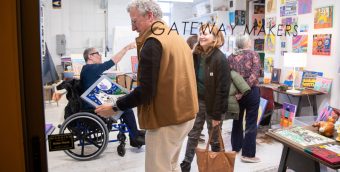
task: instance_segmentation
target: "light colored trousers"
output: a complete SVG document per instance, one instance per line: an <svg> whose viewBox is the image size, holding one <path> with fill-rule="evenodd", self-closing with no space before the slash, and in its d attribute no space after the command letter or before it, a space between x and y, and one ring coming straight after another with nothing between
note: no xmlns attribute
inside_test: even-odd
<svg viewBox="0 0 340 172"><path fill-rule="evenodd" d="M193 126L195 119L194 119L181 124L168 126L146 131L145 141L146 145L145 160L145 172L181 172L178 161L179 155L181 150L182 144L185 138Z"/></svg>

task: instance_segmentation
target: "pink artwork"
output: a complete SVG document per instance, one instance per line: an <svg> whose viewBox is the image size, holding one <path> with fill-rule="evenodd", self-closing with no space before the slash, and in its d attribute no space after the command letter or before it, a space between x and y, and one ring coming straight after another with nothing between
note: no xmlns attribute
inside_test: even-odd
<svg viewBox="0 0 340 172"><path fill-rule="evenodd" d="M304 14L311 13L312 9L312 0L298 0L298 14L301 15L299 14Z"/></svg>

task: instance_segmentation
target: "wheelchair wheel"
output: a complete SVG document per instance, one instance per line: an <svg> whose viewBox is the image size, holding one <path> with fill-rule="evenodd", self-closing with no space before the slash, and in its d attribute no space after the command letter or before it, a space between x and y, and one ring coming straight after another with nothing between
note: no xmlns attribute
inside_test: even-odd
<svg viewBox="0 0 340 172"><path fill-rule="evenodd" d="M122 157L125 155L126 151L125 147L125 143L121 143L117 148L118 155Z"/></svg>
<svg viewBox="0 0 340 172"><path fill-rule="evenodd" d="M64 151L67 155L77 160L89 160L99 155L104 151L107 146L109 137L107 127L105 123L97 116L93 114L85 112L80 112L82 113L77 113L67 118L62 125L59 132L60 134L69 133L73 134L74 141L74 145L75 149L70 149Z"/></svg>

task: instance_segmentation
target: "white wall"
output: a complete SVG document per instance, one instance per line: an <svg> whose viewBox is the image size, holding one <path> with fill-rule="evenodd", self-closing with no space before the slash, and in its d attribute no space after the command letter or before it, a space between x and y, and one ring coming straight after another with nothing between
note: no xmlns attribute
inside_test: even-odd
<svg viewBox="0 0 340 172"><path fill-rule="evenodd" d="M330 103L330 105L336 107L340 108L340 76L337 72L338 67L340 63L340 51L336 50L340 48L339 36L340 22L339 18L340 14L338 11L340 8L340 1L336 0L312 0L312 13L300 15L298 15L298 25L303 24L309 24L308 41L308 49L307 51L308 57L306 70L319 71L323 72L323 77L333 78L333 84L331 92L327 95L317 96L317 101L320 110L320 106L326 102ZM329 6L333 4L333 27L325 29L314 29L314 9L321 7ZM324 56L312 55L313 39L313 34L332 34L332 39L331 56ZM283 59L280 55L280 44L281 42L279 37L276 37L276 51L275 55L271 54L266 54L266 56L274 56L274 67L283 69L281 76L281 82L283 82L286 70L283 66ZM281 24L280 9L280 3L278 0L277 3L276 14L266 14L266 18L269 17L276 16L276 25ZM303 108L301 114L311 114L312 111L311 108ZM291 41L287 41L288 48L287 49L289 53L292 49ZM293 103L297 103L297 100L293 100Z"/></svg>
<svg viewBox="0 0 340 172"><path fill-rule="evenodd" d="M55 64L56 65L60 64L60 56L56 52L56 34L65 34L66 38L66 54L68 55L72 53L82 53L85 48L92 46L102 49L104 40L105 32L105 17L104 10L100 8L100 0L62 0L62 9L52 9L52 0L43 0L44 8L44 16L45 33L46 35L45 39Z"/></svg>
<svg viewBox="0 0 340 172"><path fill-rule="evenodd" d="M183 21L184 21L187 19L194 17L193 14L193 4L191 3L173 3L173 5L171 10L171 14L170 27L175 21L179 34L183 35L185 38L186 38L190 36L190 29L191 23L186 24L186 28L185 36L184 33L184 25Z"/></svg>
<svg viewBox="0 0 340 172"><path fill-rule="evenodd" d="M130 1L128 0L120 1L122 0L108 0L108 47L112 52L112 47L113 47L112 43L113 39L113 31L115 26L124 27L129 27L130 31L131 30L131 26L130 19L129 15L126 9L127 6Z"/></svg>
<svg viewBox="0 0 340 172"><path fill-rule="evenodd" d="M52 0L41 0L44 5L44 17L45 39L53 59L55 65L60 65L60 56L56 52L56 34L65 34L66 38L66 55L70 55L72 53L82 53L85 48L90 47L95 47L99 49L99 51L104 51L105 39L105 19L107 21L108 47L110 51L108 55L109 56L117 52L112 52L113 44L113 31L115 27L131 29L130 17L126 9L127 5L130 1L128 0L120 1L122 0L108 0L108 7L107 20L105 14L105 9L100 9L101 0L62 0L62 9L52 9ZM187 18L191 17L192 11L191 3L175 3L172 12L172 22L177 21L179 30L183 30L182 21ZM117 50L117 45L114 49Z"/></svg>

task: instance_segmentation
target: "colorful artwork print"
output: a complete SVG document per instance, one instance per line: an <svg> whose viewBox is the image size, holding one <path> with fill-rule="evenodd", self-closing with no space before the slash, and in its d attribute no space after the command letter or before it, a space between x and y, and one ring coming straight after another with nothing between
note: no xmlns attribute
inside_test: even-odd
<svg viewBox="0 0 340 172"><path fill-rule="evenodd" d="M284 5L285 4L285 0L280 0L280 5Z"/></svg>
<svg viewBox="0 0 340 172"><path fill-rule="evenodd" d="M273 28L276 26L276 17L268 17L270 18L266 18L265 22L266 21L265 27L268 28L266 29Z"/></svg>
<svg viewBox="0 0 340 172"><path fill-rule="evenodd" d="M314 89L315 90L326 93L329 93L331 89L332 83L332 79L321 77L317 77L315 82Z"/></svg>
<svg viewBox="0 0 340 172"><path fill-rule="evenodd" d="M272 72L273 68L273 57L265 57L264 62L264 84L269 84L271 81Z"/></svg>
<svg viewBox="0 0 340 172"><path fill-rule="evenodd" d="M121 94L130 93L126 89L115 83L109 78L106 76L102 76L81 95L81 98L93 106L96 107L103 104L111 104L113 105L116 101L118 97L116 96Z"/></svg>
<svg viewBox="0 0 340 172"><path fill-rule="evenodd" d="M235 12L229 12L229 21L230 25L234 26L235 24Z"/></svg>
<svg viewBox="0 0 340 172"><path fill-rule="evenodd" d="M289 36L294 33L298 31L295 31L294 27L297 25L298 25L298 18L296 17L286 17L288 18L283 18L281 19L282 29L283 31L287 31L289 33L284 32L284 35L287 36L287 35Z"/></svg>
<svg viewBox="0 0 340 172"><path fill-rule="evenodd" d="M52 0L52 5L53 9L61 9L61 0Z"/></svg>
<svg viewBox="0 0 340 172"><path fill-rule="evenodd" d="M331 54L331 42L332 34L315 34L317 35L313 35L313 49L312 54L315 55L321 55L330 56Z"/></svg>
<svg viewBox="0 0 340 172"><path fill-rule="evenodd" d="M264 39L255 39L254 42L254 51L264 51Z"/></svg>
<svg viewBox="0 0 340 172"><path fill-rule="evenodd" d="M280 126L283 127L288 127L292 126L294 118L295 118L296 111L296 107L298 106L288 103L284 102L286 103L283 103L283 107L281 111L281 115Z"/></svg>
<svg viewBox="0 0 340 172"><path fill-rule="evenodd" d="M286 42L281 42L281 48L286 48Z"/></svg>
<svg viewBox="0 0 340 172"><path fill-rule="evenodd" d="M253 27L255 28L255 32L258 33L262 27L264 27L265 22L264 15L265 14L254 14L253 16L252 14Z"/></svg>
<svg viewBox="0 0 340 172"><path fill-rule="evenodd" d="M271 34L267 34L266 36L265 34L265 51L268 53L273 53L274 55L275 51L275 41L276 43L275 39L275 35Z"/></svg>
<svg viewBox="0 0 340 172"><path fill-rule="evenodd" d="M312 0L298 0L298 14L301 15L299 14L304 14L311 13L312 9Z"/></svg>
<svg viewBox="0 0 340 172"><path fill-rule="evenodd" d="M295 0L286 0L285 9L285 16L293 16L297 14L297 1Z"/></svg>
<svg viewBox="0 0 340 172"><path fill-rule="evenodd" d="M254 5L254 14L264 14L265 12L265 6L263 5Z"/></svg>
<svg viewBox="0 0 340 172"><path fill-rule="evenodd" d="M294 37L293 36L292 43L292 48L294 53L305 53L307 52L308 42L308 35L298 35Z"/></svg>
<svg viewBox="0 0 340 172"><path fill-rule="evenodd" d="M271 131L279 135L283 138L288 140L294 143L298 146L303 147L313 145L326 143L330 142L334 142L334 140L308 130L301 127L291 127L293 128L283 129L277 129L273 131Z"/></svg>
<svg viewBox="0 0 340 172"><path fill-rule="evenodd" d="M322 72L308 71L303 71L302 80L302 87L310 88L314 88L315 83L316 79L318 76L322 77L323 75L323 73Z"/></svg>
<svg viewBox="0 0 340 172"><path fill-rule="evenodd" d="M235 10L235 24L238 25L245 25L245 16L246 14L244 10Z"/></svg>
<svg viewBox="0 0 340 172"><path fill-rule="evenodd" d="M266 0L266 12L268 13L272 13L276 12L276 1L278 0Z"/></svg>
<svg viewBox="0 0 340 172"><path fill-rule="evenodd" d="M277 83L278 84L280 82L281 70L282 69L274 68L273 68L271 80L272 83Z"/></svg>
<svg viewBox="0 0 340 172"><path fill-rule="evenodd" d="M327 28L332 28L333 24L333 6L327 6L329 7L316 8L314 12L314 29Z"/></svg>
<svg viewBox="0 0 340 172"><path fill-rule="evenodd" d="M303 24L299 25L300 31L301 32L308 32L309 30L309 26L307 24L301 25Z"/></svg>
<svg viewBox="0 0 340 172"><path fill-rule="evenodd" d="M284 79L284 83L282 83L290 87L293 85L293 70L288 70L290 71L287 71Z"/></svg>
<svg viewBox="0 0 340 172"><path fill-rule="evenodd" d="M281 46L281 51L287 51L287 37L284 36L280 36ZM282 55L283 57L283 54Z"/></svg>
<svg viewBox="0 0 340 172"><path fill-rule="evenodd" d="M318 115L318 116L316 120L317 121L327 121L328 117L330 117L333 110L334 109L327 104L321 111Z"/></svg>
<svg viewBox="0 0 340 172"><path fill-rule="evenodd" d="M138 69L138 60L137 56L131 56L131 60L132 70L133 73L137 73Z"/></svg>
<svg viewBox="0 0 340 172"><path fill-rule="evenodd" d="M301 70L295 72L295 77L294 84L295 88L300 88L301 86L302 81L303 71Z"/></svg>
<svg viewBox="0 0 340 172"><path fill-rule="evenodd" d="M285 6L281 6L280 9L280 17L284 17L285 15Z"/></svg>

